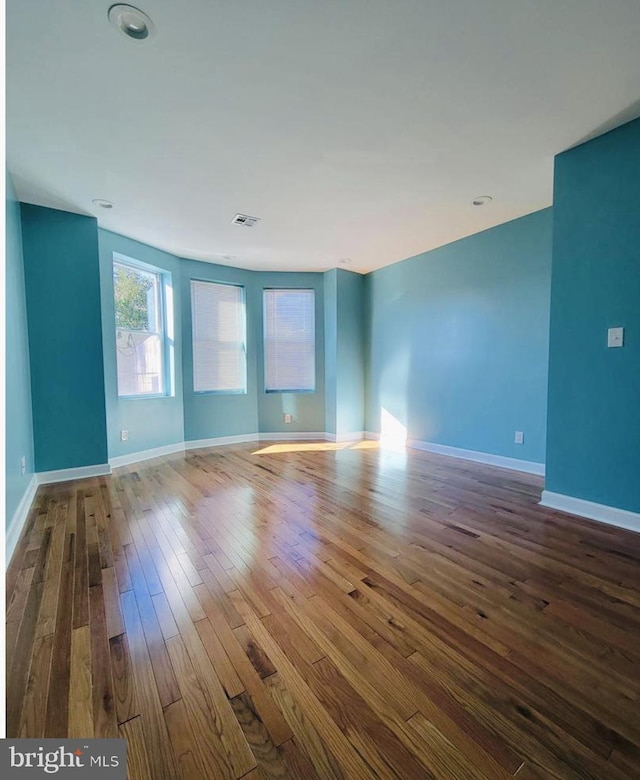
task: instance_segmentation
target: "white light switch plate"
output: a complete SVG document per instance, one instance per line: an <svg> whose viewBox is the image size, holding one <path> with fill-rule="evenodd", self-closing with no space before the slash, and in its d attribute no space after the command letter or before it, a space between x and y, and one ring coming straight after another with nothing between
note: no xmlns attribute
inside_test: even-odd
<svg viewBox="0 0 640 780"><path fill-rule="evenodd" d="M607 345L609 348L614 347L622 347L624 339L624 327L614 327L608 329L608 340Z"/></svg>

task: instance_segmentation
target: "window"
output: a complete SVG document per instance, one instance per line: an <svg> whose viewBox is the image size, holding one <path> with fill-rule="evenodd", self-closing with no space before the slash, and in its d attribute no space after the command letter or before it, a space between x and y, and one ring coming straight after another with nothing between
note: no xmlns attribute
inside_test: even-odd
<svg viewBox="0 0 640 780"><path fill-rule="evenodd" d="M315 297L314 290L304 289L265 289L264 297L265 388L267 392L302 392L315 390Z"/></svg>
<svg viewBox="0 0 640 780"><path fill-rule="evenodd" d="M166 341L164 323L164 301L162 272L115 259L113 263L118 396L143 396L162 395L166 393L165 363Z"/></svg>
<svg viewBox="0 0 640 780"><path fill-rule="evenodd" d="M239 286L191 280L193 364L194 392L246 393L246 323L244 297L244 289Z"/></svg>

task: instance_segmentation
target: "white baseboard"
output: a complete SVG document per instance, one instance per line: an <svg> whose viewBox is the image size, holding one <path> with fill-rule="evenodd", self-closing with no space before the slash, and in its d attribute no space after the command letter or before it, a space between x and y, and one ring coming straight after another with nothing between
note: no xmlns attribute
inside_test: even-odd
<svg viewBox="0 0 640 780"><path fill-rule="evenodd" d="M38 479L36 474L33 474L24 493L22 498L11 519L6 530L5 541L5 567L8 567L28 517L38 486Z"/></svg>
<svg viewBox="0 0 640 780"><path fill-rule="evenodd" d="M252 434L247 434L228 436L215 437L197 440L186 441L184 446L185 450L192 450L202 448L214 447L242 443L258 442L258 433Z"/></svg>
<svg viewBox="0 0 640 780"><path fill-rule="evenodd" d="M111 465L108 463L79 467L42 472L37 473L38 484L49 484L105 475L111 474Z"/></svg>
<svg viewBox="0 0 640 780"><path fill-rule="evenodd" d="M545 507L563 511L567 513L598 521L606 524L640 533L640 513L633 512L549 491L543 490L539 504Z"/></svg>
<svg viewBox="0 0 640 780"><path fill-rule="evenodd" d="M460 448L417 440L408 439L405 444L406 448L414 449L476 462L540 476L545 476L545 464L537 462L522 460L494 454ZM371 432L364 432L364 438L372 440L380 440L380 434Z"/></svg>
<svg viewBox="0 0 640 780"><path fill-rule="evenodd" d="M254 433L229 436L214 437L203 439L187 441L110 458L110 467L115 468L177 452L236 444L263 441L298 441L321 440L336 441L324 432L277 432L275 433ZM338 441L354 441L362 438L362 434L358 432L353 434L346 434L347 438L340 437ZM68 479L78 478L69 475Z"/></svg>
<svg viewBox="0 0 640 780"><path fill-rule="evenodd" d="M109 462L111 467L115 468L171 454L185 450L185 441L158 447L136 452L128 453L124 455L112 457Z"/></svg>
<svg viewBox="0 0 640 780"><path fill-rule="evenodd" d="M545 472L545 464L493 454L415 440L407 440L407 447L448 456L527 473L544 476Z"/></svg>
<svg viewBox="0 0 640 780"><path fill-rule="evenodd" d="M294 441L327 440L328 433L320 432L273 432L269 433L259 433L258 436L259 441Z"/></svg>
<svg viewBox="0 0 640 780"><path fill-rule="evenodd" d="M325 440L338 443L347 442L360 441L365 438L365 432L361 431L354 432L342 433L337 434L327 433L323 434Z"/></svg>

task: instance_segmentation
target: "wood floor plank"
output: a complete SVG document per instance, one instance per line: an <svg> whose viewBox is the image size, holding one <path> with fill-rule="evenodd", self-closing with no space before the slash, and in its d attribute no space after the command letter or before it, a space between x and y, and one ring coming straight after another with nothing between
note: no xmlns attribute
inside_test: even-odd
<svg viewBox="0 0 640 780"><path fill-rule="evenodd" d="M35 569L32 567L20 569L17 574L13 588L13 592L7 605L6 620L7 623L15 622L19 624L22 619L30 591Z"/></svg>
<svg viewBox="0 0 640 780"><path fill-rule="evenodd" d="M53 633L35 639L25 697L21 715L21 722L19 730L20 736L41 738L44 732L46 709L46 697L48 689L51 670L51 660L53 644Z"/></svg>
<svg viewBox="0 0 640 780"><path fill-rule="evenodd" d="M101 568L101 582L103 590L104 603L107 632L109 639L124 633L124 625L121 612L118 586L116 572L113 567Z"/></svg>
<svg viewBox="0 0 640 780"><path fill-rule="evenodd" d="M306 624L312 631L318 643L322 645L331 659L358 693L364 698L381 719L397 736L403 744L419 756L424 754L426 746L420 747L416 742L416 735L406 730L404 721L410 719L419 708L434 718L438 724L455 744L460 753L472 756L475 765L479 767L486 765L492 777L499 778L508 774L482 746L482 741L475 741L467 731L459 726L451 715L451 707L440 708L415 685L406 686L412 681L410 677L400 675L399 666L405 659L400 655L391 662L386 660L382 663L380 658L370 659L381 664L377 671L365 677L358 665L358 656L348 651L351 641L356 650L363 642L334 614L332 620L343 632L342 637L333 633L333 626L325 618L331 618L332 612L325 604L319 610L325 616L315 615L313 628L310 620ZM388 685L382 690L380 684L372 685L369 678L379 681L384 674L392 681L403 682L402 689L413 712L406 718L397 709L397 703L387 697ZM315 596L309 603L314 603L320 596Z"/></svg>
<svg viewBox="0 0 640 780"><path fill-rule="evenodd" d="M279 609L275 599L272 614L262 619L263 624L274 638L286 636L291 645L304 661L308 664L313 664L325 657L325 653L315 644L309 635L293 620L289 616L285 610Z"/></svg>
<svg viewBox="0 0 640 780"><path fill-rule="evenodd" d="M70 683L71 646L74 598L75 550L75 533L66 533L60 582L59 602L57 607L52 658L52 668L55 672L51 677L48 694L44 737L67 737L69 714L68 706Z"/></svg>
<svg viewBox="0 0 640 780"><path fill-rule="evenodd" d="M203 607L207 612L210 623L224 650L230 660L235 672L251 698L274 743L278 746L292 737L292 730L271 697L253 666L243 651L232 629L224 620L213 601L209 597L209 591L202 586L197 586L196 591L202 600Z"/></svg>
<svg viewBox="0 0 640 780"><path fill-rule="evenodd" d="M92 665L91 630L88 625L72 630L71 640L70 681L68 704L69 719L68 728L68 738L94 738L94 716L92 692Z"/></svg>
<svg viewBox="0 0 640 780"><path fill-rule="evenodd" d="M19 734L22 710L27 689L29 671L33 652L38 613L42 596L43 585L41 581L33 583L29 590L23 616L17 638L7 681L7 719L6 724L7 736L16 738Z"/></svg>
<svg viewBox="0 0 640 780"><path fill-rule="evenodd" d="M95 585L90 588L89 603L90 615L91 661L92 674L93 714L94 737L99 738L115 738L117 734L117 725L112 674L105 611L105 604L102 585Z"/></svg>
<svg viewBox="0 0 640 780"><path fill-rule="evenodd" d="M305 754L300 748L298 743L294 737L282 744L281 748L285 755L288 766L293 778L303 778L306 780L322 780L316 768Z"/></svg>
<svg viewBox="0 0 640 780"><path fill-rule="evenodd" d="M23 528L15 548L13 555L6 568L5 585L6 603L8 604L12 598L16 583L17 578L23 566L24 561L31 539L32 534L38 518L41 503L43 499L43 493L37 492Z"/></svg>
<svg viewBox="0 0 640 780"><path fill-rule="evenodd" d="M352 777L367 777L367 770L365 764L360 765L355 750L351 755L346 745L336 745L333 751L330 746L333 742L327 734L323 737L297 698L292 695L278 675L274 675L267 679L266 684L275 700L284 713L302 749L322 777L332 780L341 780Z"/></svg>
<svg viewBox="0 0 640 780"><path fill-rule="evenodd" d="M421 780L428 777L430 773L423 763L397 739L395 735L375 714L367 704L348 683L331 661L325 657L313 665L313 670L305 675L307 683L365 760L375 774L381 777Z"/></svg>
<svg viewBox="0 0 640 780"><path fill-rule="evenodd" d="M236 672L232 662L215 632L208 618L194 624L219 679L225 690L227 696L231 699L245 692L245 686Z"/></svg>
<svg viewBox="0 0 640 780"><path fill-rule="evenodd" d="M190 716L183 700L181 699L165 708L164 715L175 759L177 772L176 777L180 780L208 780L200 749L193 733Z"/></svg>
<svg viewBox="0 0 640 780"><path fill-rule="evenodd" d="M351 746L305 683L302 677L270 636L248 604L244 601L243 614L252 632L269 653L278 669L278 674L266 678L264 682L271 692L294 732L298 735L299 745L306 735L315 744L315 759L321 763L316 764L313 756L309 756L314 764L330 773L325 776L330 777L337 773L336 777L366 778L368 773L367 767ZM339 762L339 768L335 761L336 755Z"/></svg>
<svg viewBox="0 0 640 780"><path fill-rule="evenodd" d="M223 745L228 746L231 766L240 772L239 776L253 768L255 763L239 726L235 719L227 697L191 617L190 611L182 598L182 593L169 570L160 568L159 572L163 587L180 632L179 636L168 639L166 643L168 650L172 647L174 656L178 659L183 659L179 651L183 646L188 654L190 667L182 666L183 672L192 666L205 699L207 706L219 725L218 734ZM196 596L192 590L192 595L204 615ZM195 708L193 712L200 712L201 708ZM188 676L183 679L189 680Z"/></svg>
<svg viewBox="0 0 640 780"><path fill-rule="evenodd" d="M63 561L64 549L69 507L67 502L57 502L52 531L51 547L44 579L43 594L38 619L38 624L35 636L40 637L54 633Z"/></svg>
<svg viewBox="0 0 640 780"><path fill-rule="evenodd" d="M136 602L144 633L161 703L164 707L180 698L179 690L173 669L168 657L162 633L137 553L135 545L127 545L125 549Z"/></svg>
<svg viewBox="0 0 640 780"><path fill-rule="evenodd" d="M88 567L88 580L89 588L102 584L102 574L97 526L95 524L95 517L93 517L94 523L91 527L87 529L87 545Z"/></svg>
<svg viewBox="0 0 640 780"><path fill-rule="evenodd" d="M111 475L40 487L7 572L7 734L22 737L121 736L128 740L131 780L259 780L263 778L437 780L626 780L637 775L640 754L640 535L539 507L541 478L423 452L383 453L376 443L261 442L176 453L114 470Z"/></svg>
<svg viewBox="0 0 640 780"><path fill-rule="evenodd" d="M162 634L165 640L177 635L179 631L164 592L152 596L152 601Z"/></svg>
<svg viewBox="0 0 640 780"><path fill-rule="evenodd" d="M78 491L76 505L76 528L74 554L75 558L74 563L73 628L78 628L89 624L89 596L87 539L85 505L86 497L84 491Z"/></svg>
<svg viewBox="0 0 640 780"><path fill-rule="evenodd" d="M236 764L236 757L225 743L224 726L211 706L197 677L181 638L177 636L168 640L167 645L172 662L175 668L189 721L192 726L207 776L231 779L241 777L257 765L247 745L248 756L240 755L241 763L239 768Z"/></svg>
<svg viewBox="0 0 640 780"><path fill-rule="evenodd" d="M222 586L218 576L213 574L210 570L201 570L201 575L204 583L210 594L209 598L216 604L216 608L221 614L225 622L232 628L236 628L244 624L244 619L236 610L228 594L237 588L230 578L228 579L232 586L226 591ZM202 586L197 586L193 589L195 593L202 593Z"/></svg>
<svg viewBox="0 0 640 780"><path fill-rule="evenodd" d="M109 649L114 690L116 714L119 725L140 715L140 706L137 695L127 637L124 633L109 639Z"/></svg>
<svg viewBox="0 0 640 780"><path fill-rule="evenodd" d="M232 699L231 703L235 714L255 758L262 775L266 778L281 778L285 780L293 780L296 776L292 774L285 750L280 746L274 744L254 707L250 697L246 694L241 694Z"/></svg>
<svg viewBox="0 0 640 780"><path fill-rule="evenodd" d="M409 719L408 723L419 735L422 743L426 745L428 749L420 753L423 759L430 767L435 777L447 776L453 780L465 780L472 775L480 780L492 780L493 775L489 776L481 772L478 766L473 764L431 723L419 712ZM505 772L502 777L508 777L511 775Z"/></svg>
<svg viewBox="0 0 640 780"><path fill-rule="evenodd" d="M112 539L116 540L116 537L112 537L109 527L109 522L111 505L109 499L107 490L103 480L101 480L100 489L96 491L95 512L96 528L98 536L98 542L99 556L102 569L112 568L114 565L114 556L113 552Z"/></svg>
<svg viewBox="0 0 640 780"><path fill-rule="evenodd" d="M174 761L165 720L147 647L135 597L133 591L127 591L120 596L135 685L141 712L140 716L142 731L147 752L149 766L153 780L173 780L176 776Z"/></svg>
<svg viewBox="0 0 640 780"><path fill-rule="evenodd" d="M245 625L234 629L234 633L240 644L244 653L249 659L258 674L262 679L276 673L276 669L267 655L257 642Z"/></svg>
<svg viewBox="0 0 640 780"><path fill-rule="evenodd" d="M142 718L138 716L121 724L118 729L118 736L127 741L127 776L129 780L156 780L151 769L152 763L149 758L148 752L151 747L145 739Z"/></svg>

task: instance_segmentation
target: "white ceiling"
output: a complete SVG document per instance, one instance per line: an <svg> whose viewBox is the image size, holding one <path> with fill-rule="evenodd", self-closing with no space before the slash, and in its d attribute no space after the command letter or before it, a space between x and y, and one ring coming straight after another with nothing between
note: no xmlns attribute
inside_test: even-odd
<svg viewBox="0 0 640 780"><path fill-rule="evenodd" d="M640 114L640 0L132 0L155 21L157 37L142 44L119 35L107 22L108 0L7 0L7 158L20 200L96 215L101 226L182 256L256 269L326 270L351 257L350 270L368 271L551 205L553 156L588 136ZM253 229L229 224L236 211L261 217ZM473 207L470 200L486 193L495 198L490 206ZM112 212L93 207L92 197L114 201Z"/></svg>

